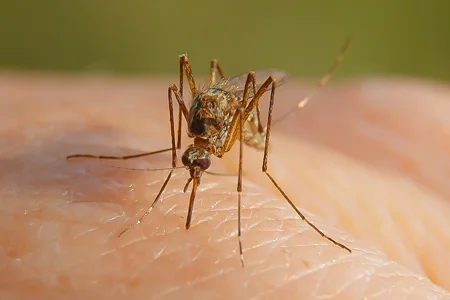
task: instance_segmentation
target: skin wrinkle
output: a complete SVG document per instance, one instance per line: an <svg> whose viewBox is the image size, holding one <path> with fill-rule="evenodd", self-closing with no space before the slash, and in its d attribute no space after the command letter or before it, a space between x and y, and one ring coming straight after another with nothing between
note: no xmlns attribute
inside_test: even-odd
<svg viewBox="0 0 450 300"><path fill-rule="evenodd" d="M92 227L90 228L85 231L81 232L78 234L72 237L72 240L75 241L78 239L82 238L86 235L95 231L99 230L101 228L99 227Z"/></svg>
<svg viewBox="0 0 450 300"><path fill-rule="evenodd" d="M337 289L335 293L326 295L323 295L316 298L328 299L332 299L341 294L347 289L352 286L356 286L354 285L359 282L359 288L362 289L362 287L360 287L364 284L360 281L366 282L375 274L375 270L373 269L368 272L362 273L357 275L352 279L343 284L340 288Z"/></svg>

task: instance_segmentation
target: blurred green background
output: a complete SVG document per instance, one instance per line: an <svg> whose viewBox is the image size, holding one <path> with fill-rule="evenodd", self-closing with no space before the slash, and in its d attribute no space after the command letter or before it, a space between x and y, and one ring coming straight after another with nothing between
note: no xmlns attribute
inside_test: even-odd
<svg viewBox="0 0 450 300"><path fill-rule="evenodd" d="M359 0L321 1L234 1L172 1L76 0L4 1L0 6L0 29L2 40L0 50L0 68L77 71L104 71L122 74L176 74L179 54L187 51L195 74L207 74L210 60L218 57L227 75L234 75L254 69L275 68L285 70L295 76L320 76L332 61L346 35L354 37L351 47L338 71L338 76L405 75L450 80L450 1L394 0L363 1Z"/></svg>

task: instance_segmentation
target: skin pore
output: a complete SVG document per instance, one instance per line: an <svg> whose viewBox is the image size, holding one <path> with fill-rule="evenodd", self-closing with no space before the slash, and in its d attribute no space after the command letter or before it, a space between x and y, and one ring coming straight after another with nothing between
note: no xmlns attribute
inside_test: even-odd
<svg viewBox="0 0 450 300"><path fill-rule="evenodd" d="M203 175L197 194L191 228L184 230L190 187L185 195L182 190L189 175L185 169L177 169L164 194L164 198L140 225L118 239L117 233L137 220L153 200L169 171L146 172L118 169L109 165L135 168L170 167L170 153L123 162L84 160L65 161L65 156L76 153L124 155L167 148L170 144L167 99L168 80L120 79L109 77L1 73L0 78L0 151L1 155L0 186L0 264L2 268L0 296L9 299L217 299L411 299L449 299L450 279L448 254L450 250L450 187L448 180L450 173L450 88L423 81L370 79L329 86L322 90L309 105L273 127L269 171L302 212L325 233L354 250L352 254L329 243L300 219L261 172L262 152L244 147L244 170L242 224L245 268L241 267L238 254L236 177L238 145L221 159L213 157L211 171L234 176ZM296 81L278 89L274 114L281 115L309 90ZM178 163L189 141L184 133L182 151L178 151ZM267 109L262 108L265 123Z"/></svg>

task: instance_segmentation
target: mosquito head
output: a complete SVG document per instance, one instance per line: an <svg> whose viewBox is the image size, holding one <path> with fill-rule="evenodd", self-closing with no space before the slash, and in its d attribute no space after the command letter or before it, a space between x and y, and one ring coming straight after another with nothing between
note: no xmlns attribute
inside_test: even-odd
<svg viewBox="0 0 450 300"><path fill-rule="evenodd" d="M211 164L211 158L209 153L203 148L196 146L192 145L187 148L182 157L182 162L186 168L190 170L190 174L191 178L200 178L203 172L209 168Z"/></svg>

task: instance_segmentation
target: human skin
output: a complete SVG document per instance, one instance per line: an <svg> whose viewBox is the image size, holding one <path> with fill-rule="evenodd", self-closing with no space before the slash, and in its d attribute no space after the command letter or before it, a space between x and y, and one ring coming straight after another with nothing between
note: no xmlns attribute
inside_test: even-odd
<svg viewBox="0 0 450 300"><path fill-rule="evenodd" d="M181 192L189 175L185 169L177 169L161 201L141 224L118 239L118 233L137 219L152 202L168 171L134 171L115 168L95 160L65 160L66 155L77 153L124 155L167 148L170 144L167 104L167 87L170 80L128 79L94 76L66 76L4 72L0 74L0 229L0 299L375 299L450 299L450 258L450 205L450 158L450 88L429 82L395 79L386 80L368 79L328 86L317 94L310 104L274 126L268 170L298 207L316 226L353 250L351 254L331 244L300 219L261 171L262 153L248 147L244 147L244 170L242 228L245 268L241 267L238 254L236 174L238 153L236 147L222 159L214 158L211 170L233 176L204 175L196 197L192 226L187 232L184 228L189 195ZM309 91L303 84L293 82L278 89L275 115L281 115ZM138 168L170 166L170 153L122 162L107 162L117 166ZM183 148L189 143L183 125Z"/></svg>

